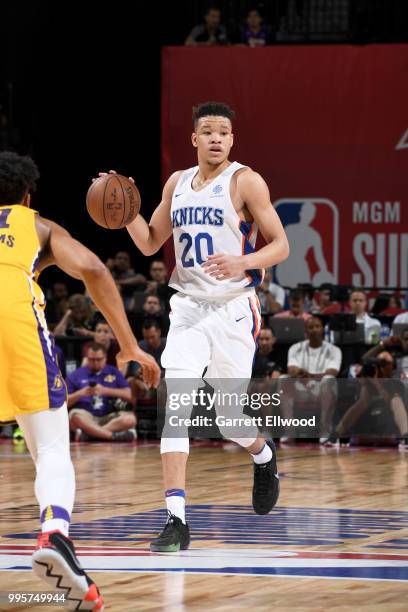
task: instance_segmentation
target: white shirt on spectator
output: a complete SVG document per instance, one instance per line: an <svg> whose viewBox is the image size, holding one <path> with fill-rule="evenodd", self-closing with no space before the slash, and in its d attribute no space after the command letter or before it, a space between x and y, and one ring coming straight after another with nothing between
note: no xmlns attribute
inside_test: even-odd
<svg viewBox="0 0 408 612"><path fill-rule="evenodd" d="M313 348L309 346L309 340L304 340L293 345L289 348L287 367L297 367L306 371L311 374L322 374L329 369L333 369L340 371L342 356L340 348L328 342L323 341L321 346L317 348Z"/></svg>
<svg viewBox="0 0 408 612"><path fill-rule="evenodd" d="M396 316L393 322L393 324L408 324L408 312L404 312Z"/></svg>

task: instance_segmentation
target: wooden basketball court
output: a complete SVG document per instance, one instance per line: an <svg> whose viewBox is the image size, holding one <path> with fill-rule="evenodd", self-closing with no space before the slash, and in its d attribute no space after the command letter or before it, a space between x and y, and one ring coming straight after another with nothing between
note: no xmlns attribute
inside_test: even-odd
<svg viewBox="0 0 408 612"><path fill-rule="evenodd" d="M281 479L281 494L278 505L269 516L255 516L251 507L252 465L246 453L230 444L195 443L191 452L188 473L188 517L193 540L189 551L164 555L149 553L148 542L162 527L164 518L159 449L157 443L140 443L136 445L76 444L71 447L77 475L77 494L71 531L82 563L95 578L105 597L106 610L126 612L135 610L164 612L256 610L335 610L406 611L408 588L408 455L393 449L325 449L314 445L278 448ZM0 516L0 591L50 591L28 569L39 523L33 490L34 469L25 447L2 441L0 448L1 511ZM24 604L6 610L45 610ZM49 606L49 610L63 609Z"/></svg>

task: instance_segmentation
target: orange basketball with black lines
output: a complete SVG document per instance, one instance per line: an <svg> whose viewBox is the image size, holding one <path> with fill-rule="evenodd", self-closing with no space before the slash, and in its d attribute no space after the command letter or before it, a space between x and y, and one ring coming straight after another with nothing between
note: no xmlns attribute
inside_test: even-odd
<svg viewBox="0 0 408 612"><path fill-rule="evenodd" d="M107 229L120 229L125 227L133 221L139 213L141 202L140 194L135 184L126 177L118 174L109 174L100 177L94 181L87 192L86 201L87 210L94 222Z"/></svg>

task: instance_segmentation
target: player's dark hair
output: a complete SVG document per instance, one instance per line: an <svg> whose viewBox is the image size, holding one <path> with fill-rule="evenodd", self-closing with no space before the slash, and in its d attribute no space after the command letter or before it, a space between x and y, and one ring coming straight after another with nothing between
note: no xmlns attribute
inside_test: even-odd
<svg viewBox="0 0 408 612"><path fill-rule="evenodd" d="M95 342L91 342L89 345L87 350L89 351L90 350L95 351L93 352L102 351L105 355L106 357L107 353L107 350L105 346L99 343Z"/></svg>
<svg viewBox="0 0 408 612"><path fill-rule="evenodd" d="M143 322L142 329L146 329L155 328L161 331L161 327L157 319L152 318L148 318L150 319L147 319Z"/></svg>
<svg viewBox="0 0 408 612"><path fill-rule="evenodd" d="M13 152L4 151L0 153L0 205L7 204L16 204L21 203L25 195L31 191L35 191L36 183L40 175L36 164L29 156L21 156Z"/></svg>
<svg viewBox="0 0 408 612"><path fill-rule="evenodd" d="M195 128L199 119L206 116L220 116L228 118L232 121L235 117L235 113L227 104L220 102L210 101L208 102L202 103L197 106L193 107L192 116L193 123L193 127Z"/></svg>

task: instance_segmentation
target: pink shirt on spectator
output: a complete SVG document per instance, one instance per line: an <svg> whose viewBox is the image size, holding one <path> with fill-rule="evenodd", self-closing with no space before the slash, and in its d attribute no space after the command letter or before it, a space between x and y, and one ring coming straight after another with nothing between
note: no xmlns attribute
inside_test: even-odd
<svg viewBox="0 0 408 612"><path fill-rule="evenodd" d="M294 318L306 320L310 318L312 315L308 313L304 312L299 315L293 315L293 314L290 310L286 310L278 313L273 316L281 318L285 317Z"/></svg>

